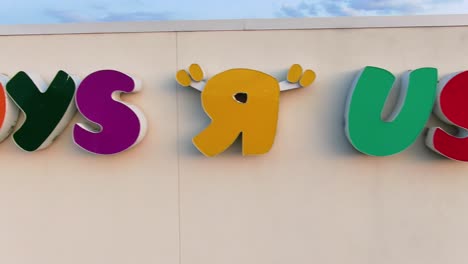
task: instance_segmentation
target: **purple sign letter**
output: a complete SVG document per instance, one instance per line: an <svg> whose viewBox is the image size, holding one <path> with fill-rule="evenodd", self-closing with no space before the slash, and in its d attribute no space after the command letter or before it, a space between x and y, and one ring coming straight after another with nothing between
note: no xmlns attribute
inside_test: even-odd
<svg viewBox="0 0 468 264"><path fill-rule="evenodd" d="M112 70L102 70L93 73L86 77L81 83L76 94L76 104L79 111L86 119L95 124L94 127L86 124L76 124L73 131L74 142L82 148L92 153L105 155L114 154L127 150L138 143L144 136L146 129L146 121L142 112L136 107L120 101L120 92L129 93L139 91L139 84L134 79L127 75L118 71Z"/></svg>

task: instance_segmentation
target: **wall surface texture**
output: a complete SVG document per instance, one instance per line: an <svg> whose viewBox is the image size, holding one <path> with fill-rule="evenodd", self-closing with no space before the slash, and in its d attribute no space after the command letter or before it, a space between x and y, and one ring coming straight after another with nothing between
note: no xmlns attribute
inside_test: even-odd
<svg viewBox="0 0 468 264"><path fill-rule="evenodd" d="M381 158L366 156L355 151L346 139L343 127L346 97L355 76L365 65L382 67L399 76L407 70L428 66L438 68L440 77L468 69L468 26L454 27L375 28L238 31L126 33L12 36L0 36L0 71L11 76L21 70L39 73L49 82L59 69L83 77L99 69L116 69L143 80L143 91L122 97L143 109L149 123L147 135L135 148L115 156L98 156L86 153L73 144L71 132L74 123L84 120L78 115L50 148L33 153L26 153L17 148L10 137L0 145L0 263L17 264L301 264L396 264L468 264L468 164L443 158L425 147L423 134L410 148L398 155ZM239 142L218 157L206 158L191 144L191 139L210 122L202 109L198 90L177 86L175 72L188 67L192 62L198 62L209 76L231 68L246 67L262 71L282 79L292 64L298 63L317 72L317 79L311 87L281 93L277 135L274 146L267 155L243 158ZM427 126L440 124L436 117L432 117Z"/></svg>

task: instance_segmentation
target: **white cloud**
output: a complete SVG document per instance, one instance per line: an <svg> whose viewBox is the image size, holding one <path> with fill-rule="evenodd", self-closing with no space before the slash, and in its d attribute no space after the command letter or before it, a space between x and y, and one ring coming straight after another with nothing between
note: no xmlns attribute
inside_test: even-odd
<svg viewBox="0 0 468 264"><path fill-rule="evenodd" d="M282 0L236 0L235 3L231 0L199 0L195 1L191 0L177 0L173 1L157 0L83 0L70 2L61 0L38 0L25 6L30 6L36 14L29 14L23 17L14 17L16 23L25 19L34 23L53 23L93 21L131 21L154 20L180 20L203 19L227 19L250 18L270 18L275 16L274 12L280 8ZM15 13L23 13L22 4L12 5L8 12ZM0 23L2 23L2 10L0 10ZM31 1L29 0L15 0L21 2Z"/></svg>
<svg viewBox="0 0 468 264"><path fill-rule="evenodd" d="M75 1L53 0L16 0L14 1L4 1L0 14L0 24L31 23L53 23L76 22L109 21L175 20L208 19L270 18L277 17L338 16L381 15L429 14L468 13L468 0L340 0L216 0L176 0L172 1L160 0L83 0Z"/></svg>
<svg viewBox="0 0 468 264"><path fill-rule="evenodd" d="M170 19L170 14L166 12L159 12L137 11L119 12L115 12L104 9L99 9L104 12L102 12L98 15L92 16L83 14L83 12L80 12L68 10L48 9L44 10L44 14L49 17L60 23L85 22L105 22L128 21L147 21L166 20Z"/></svg>
<svg viewBox="0 0 468 264"><path fill-rule="evenodd" d="M317 16L347 16L370 15L405 15L428 14L463 13L468 13L468 0L348 0L344 1L322 0L305 0L295 5L283 5L280 10L280 15L292 17Z"/></svg>

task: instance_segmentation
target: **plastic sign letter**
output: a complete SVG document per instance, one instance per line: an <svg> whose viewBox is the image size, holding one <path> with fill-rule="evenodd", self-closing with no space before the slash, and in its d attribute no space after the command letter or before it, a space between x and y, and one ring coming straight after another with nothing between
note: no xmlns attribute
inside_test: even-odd
<svg viewBox="0 0 468 264"><path fill-rule="evenodd" d="M279 98L280 90L277 80L269 75L258 71L245 69L234 69L218 74L209 80L202 93L202 104L205 111L212 120L211 124L203 131L193 139L193 142L198 149L207 156L214 156L226 150L242 132L242 147L244 155L263 154L269 151L273 145L276 132L279 104Z"/></svg>
<svg viewBox="0 0 468 264"><path fill-rule="evenodd" d="M17 73L7 84L7 92L12 99L25 115L25 121L18 130L14 133L13 138L16 144L22 149L26 151L35 151L47 147L63 130L72 118L76 110L73 100L77 83L72 77L63 71L59 71L49 86L36 76L21 72Z"/></svg>
<svg viewBox="0 0 468 264"><path fill-rule="evenodd" d="M436 152L448 158L456 160L468 162L468 107L467 103L468 99L468 71L452 75L442 80L439 84L435 109L435 113L440 119L449 124L458 127L458 134L454 136L446 132L441 128L431 128L426 138L426 145Z"/></svg>
<svg viewBox="0 0 468 264"><path fill-rule="evenodd" d="M7 95L6 88L5 90L8 80L7 76L0 74L0 142L4 141L12 132L17 122L19 115L19 110L16 106Z"/></svg>
<svg viewBox="0 0 468 264"><path fill-rule="evenodd" d="M436 92L438 79L437 68L421 68L405 74L402 81L402 88L397 105L388 120L382 120L381 115L387 98L395 81L394 75L383 69L372 67L365 67L357 77L347 101L347 107L345 115L346 122L345 129L348 140L356 149L365 154L376 156L384 156L396 154L406 149L415 141L422 131L431 114Z"/></svg>
<svg viewBox="0 0 468 264"><path fill-rule="evenodd" d="M76 124L73 131L73 136L75 143L84 149L92 153L106 155L119 153L130 148L138 143L143 138L146 131L146 120L142 112L134 106L125 103L120 100L120 92L130 93L140 90L140 83L123 73L113 70L101 70L93 73L86 77L80 85L76 95L76 103L79 111L86 119L100 127L94 130L93 127L85 124Z"/></svg>
<svg viewBox="0 0 468 264"><path fill-rule="evenodd" d="M278 116L280 91L294 89L310 85L315 79L315 73L310 70L303 71L302 66L295 64L290 68L287 80L279 83L274 77L259 71L248 69L233 69L225 71L214 76L205 83L204 74L200 66L192 63L188 72L183 70L179 71L176 76L177 81L183 86L190 86L202 92L201 98L203 107L206 113L212 120L211 124L199 134L192 139L194 144L205 156L215 156L226 150L242 134L242 149L243 155L257 155L267 153L271 148L274 142L276 132Z"/></svg>

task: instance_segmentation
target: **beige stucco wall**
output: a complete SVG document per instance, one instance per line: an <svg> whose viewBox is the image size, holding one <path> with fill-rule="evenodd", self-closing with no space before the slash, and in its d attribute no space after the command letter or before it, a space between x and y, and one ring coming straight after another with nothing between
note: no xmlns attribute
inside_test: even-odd
<svg viewBox="0 0 468 264"><path fill-rule="evenodd" d="M445 27L438 28L323 29L317 30L252 31L11 36L0 36L0 71L12 75L21 70L35 71L50 80L59 69L84 77L95 70L110 68L120 70L143 80L143 92L124 97L144 110L149 123L147 136L138 146L121 154L107 157L88 154L74 145L71 136L72 125L47 149L34 153L24 153L9 139L0 145L0 263L17 264L140 264L147 263L180 264L266 264L279 263L413 264L468 263L468 165L439 157L424 146L422 137L408 150L395 156L380 158L365 156L355 151L344 138L343 121L346 94L356 73L366 65L380 66L398 74L410 69L427 66L438 67L441 76L468 69L468 27ZM318 78L310 88L282 93L281 98L278 131L274 146L270 153L257 157L241 157L239 143L217 158L206 158L194 148L190 140L210 122L200 104L200 94L193 89L179 87L174 80L176 70L188 67L193 61L201 64L209 76L233 67L248 67L283 77L291 64L298 63L317 72ZM438 123L432 119L428 125Z"/></svg>

